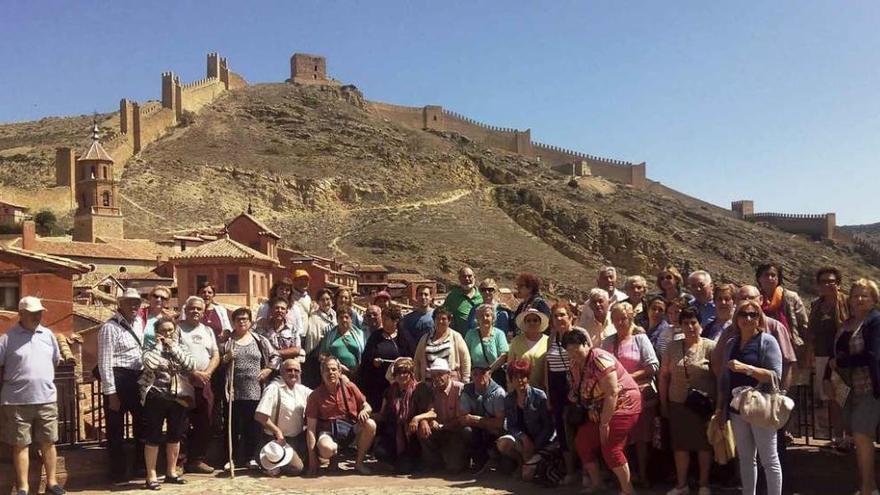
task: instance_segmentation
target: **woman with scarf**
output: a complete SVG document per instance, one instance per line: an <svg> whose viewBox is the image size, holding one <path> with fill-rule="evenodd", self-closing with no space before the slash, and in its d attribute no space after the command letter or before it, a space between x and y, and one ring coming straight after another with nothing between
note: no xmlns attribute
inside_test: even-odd
<svg viewBox="0 0 880 495"><path fill-rule="evenodd" d="M160 317L155 324L154 330L155 340L143 354L144 370L138 382L140 387L140 401L144 408L143 421L145 432L145 442L144 453L146 473L146 489L157 490L161 488L156 471L156 466L159 446L163 440L163 424L167 424L164 439L166 443L166 472L165 483L184 484L184 480L177 475L177 461L180 449L180 442L187 426L186 417L188 406L194 402L193 389L187 378L187 374L193 370L193 359L186 346L180 344L178 331L174 319L170 317Z"/></svg>
<svg viewBox="0 0 880 495"><path fill-rule="evenodd" d="M799 295L794 291L784 288L784 279L783 270L780 264L771 262L759 265L756 271L756 280L762 296L762 310L766 316L780 321L789 331L791 338L791 342L797 353L799 367L804 367L808 369L810 365L804 355L803 338L807 334L808 322L808 315L805 307Z"/></svg>
<svg viewBox="0 0 880 495"><path fill-rule="evenodd" d="M815 277L819 297L812 302L808 328L809 342L815 362L814 395L821 401L827 401L832 395L826 392L831 386L826 371L829 360L833 355L834 340L849 315L846 295L840 290L843 279L841 272L836 267L823 267L818 270ZM838 403L830 400L832 437L831 444L835 449L848 450L851 446L851 439L842 427L842 409Z"/></svg>
<svg viewBox="0 0 880 495"><path fill-rule="evenodd" d="M517 321L520 314L529 309L535 309L541 312L549 319L550 317L550 307L540 293L541 287L541 280L536 275L526 272L519 274L515 281L515 296L522 301L514 312L512 320L514 323L514 331L511 339L526 331Z"/></svg>
<svg viewBox="0 0 880 495"><path fill-rule="evenodd" d="M332 356L338 359L342 372L352 380L356 375L361 364L365 345L362 331L353 325L351 314L348 308L342 307L337 309L337 317L338 323L325 334L320 343L319 350L322 362L326 356Z"/></svg>
<svg viewBox="0 0 880 495"><path fill-rule="evenodd" d="M386 389L378 416L379 423L378 427L376 455L381 459L386 459L394 464L397 472L402 473L410 472L415 465L418 456L419 446L417 437L409 432L408 425L415 414L412 405L412 397L417 385L414 375L414 363L412 358L399 356L389 368L390 386Z"/></svg>

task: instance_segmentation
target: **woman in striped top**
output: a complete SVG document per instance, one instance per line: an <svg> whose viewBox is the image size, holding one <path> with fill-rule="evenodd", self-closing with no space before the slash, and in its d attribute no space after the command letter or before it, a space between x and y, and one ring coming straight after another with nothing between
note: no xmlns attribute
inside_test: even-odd
<svg viewBox="0 0 880 495"><path fill-rule="evenodd" d="M444 307L434 308L433 317L435 327L433 332L422 337L417 346L414 357L416 379L421 382L428 374L427 370L435 359L442 358L447 361L455 379L462 382L468 382L470 378L471 361L467 346L463 337L457 332L451 330L450 325L453 315Z"/></svg>
<svg viewBox="0 0 880 495"><path fill-rule="evenodd" d="M545 360L545 381L542 385L547 392L550 409L553 415L556 428L556 436L559 441L566 467L567 474L563 484L567 485L577 480L575 465L574 436L577 430L577 426L566 424L564 420L564 408L569 404L568 397L570 389L570 369L571 361L562 343L563 336L573 330L587 332L580 327L572 326L575 318L574 307L568 302L558 301L550 307L551 315L551 329L548 348Z"/></svg>

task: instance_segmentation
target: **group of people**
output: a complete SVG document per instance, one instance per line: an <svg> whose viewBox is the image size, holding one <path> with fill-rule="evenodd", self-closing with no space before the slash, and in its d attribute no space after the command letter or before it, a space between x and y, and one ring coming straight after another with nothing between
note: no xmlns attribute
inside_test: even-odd
<svg viewBox="0 0 880 495"><path fill-rule="evenodd" d="M118 299L118 312L99 329L97 371L104 396L111 473L125 477L124 416L130 413L148 490L161 489L156 467L159 446L166 444L165 483L185 483L177 465L189 472L213 472L207 461L208 444L219 425L229 425L232 438L226 469L242 466L261 469L270 475L315 474L326 464L331 470L345 448L355 449L355 470L369 475L368 454L392 465L399 472L442 469L448 472L505 470L525 480L570 484L581 480L588 493L603 489L603 464L624 494L657 481L651 467L673 458L675 484L669 495L689 494L690 459L697 457L697 493L709 495L713 461L726 462L735 450L743 494L755 494L761 462L767 495L782 494L786 426L755 421L736 398L747 392L785 394L799 376L814 376L817 398L833 402L835 431L854 440L862 495L877 494L874 468L874 436L880 417L880 295L876 282L859 278L844 291L842 274L836 268L821 268L815 276L819 296L808 310L797 293L786 286L782 265L770 263L756 267L755 285L714 284L709 273L699 270L684 277L671 265L657 273L653 290L643 276L628 276L620 291L614 267L603 267L582 305L544 298L539 277L524 272L515 279L516 309L503 305L494 279L477 280L473 269L463 266L442 305L434 308L431 287L420 286L406 315L386 291L377 293L361 313L348 290L308 292L308 273L299 271L273 285L270 299L253 315L247 307L229 312L213 301L214 289L209 283L183 302L180 316L166 309L172 291L162 286L151 290L147 306L131 288ZM50 473L54 392L50 370L58 358L39 323L43 307L27 296L20 307L21 323L0 339L0 367L5 366L2 394L4 440L16 446L16 469L28 464L19 453L33 438L43 447L50 492L63 493ZM20 476L18 487L27 491L27 479ZM30 345L28 352L9 351Z"/></svg>

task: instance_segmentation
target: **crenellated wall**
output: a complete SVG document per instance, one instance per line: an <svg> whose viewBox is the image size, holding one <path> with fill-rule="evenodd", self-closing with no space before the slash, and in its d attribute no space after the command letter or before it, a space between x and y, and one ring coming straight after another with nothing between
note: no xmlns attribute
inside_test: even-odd
<svg viewBox="0 0 880 495"><path fill-rule="evenodd" d="M595 175L643 189L647 187L646 166L644 162L638 164L599 157L559 147L531 141L531 129L520 130L495 126L483 123L435 105L420 107L411 107L378 102L369 102L369 108L384 118L402 125L418 129L429 129L441 131L453 131L492 147L531 157L538 157L553 169L570 170L571 164L582 169L588 168Z"/></svg>
<svg viewBox="0 0 880 495"><path fill-rule="evenodd" d="M844 240L836 226L836 213L812 214L792 214L769 212L755 213L753 200L740 200L731 202L731 210L736 217L744 220L769 224L787 232L825 239L831 239Z"/></svg>
<svg viewBox="0 0 880 495"><path fill-rule="evenodd" d="M161 73L161 101L147 101L142 104L126 99L120 100L119 114L119 133L111 138L105 140L101 143L121 170L127 160L146 146L162 137L178 124L184 111L195 112L213 101L228 90L245 87L247 83L241 76L229 70L226 59L215 53L208 53L207 58L207 78L182 85L178 77L172 72ZM67 152L56 153L56 184L65 186L69 179L66 175L72 151L69 157Z"/></svg>

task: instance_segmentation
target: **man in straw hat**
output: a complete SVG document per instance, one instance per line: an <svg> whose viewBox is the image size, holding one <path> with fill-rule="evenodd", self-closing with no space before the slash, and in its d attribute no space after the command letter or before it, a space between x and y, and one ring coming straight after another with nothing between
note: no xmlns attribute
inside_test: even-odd
<svg viewBox="0 0 880 495"><path fill-rule="evenodd" d="M58 439L57 420L56 388L54 384L54 368L61 360L61 353L57 342L51 330L40 324L45 309L38 298L26 295L18 303L19 322L5 334L0 336L0 392L0 440L12 446L13 460L16 475L17 495L28 494L29 446L34 440L39 445L46 473L48 494L62 495L66 492L58 484L56 477L56 452L54 444Z"/></svg>
<svg viewBox="0 0 880 495"><path fill-rule="evenodd" d="M135 452L135 467L143 467L143 449L140 443L142 436L141 408L138 381L143 368L143 327L135 324L141 304L141 297L136 289L128 288L117 299L117 312L101 326L98 336L98 368L103 396L109 459L108 467L111 478L118 482L127 480L127 465L124 447L124 420L126 413L131 413L135 439L139 442Z"/></svg>
<svg viewBox="0 0 880 495"><path fill-rule="evenodd" d="M280 365L281 376L266 387L256 410L255 419L263 426L264 432L273 439L260 452L260 463L269 474L275 476L283 472L294 475L300 474L304 468L303 460L306 451L305 432L305 411L308 399L312 391L307 387L299 383L301 372L300 360L288 358ZM284 451L284 458L280 460L278 453Z"/></svg>

